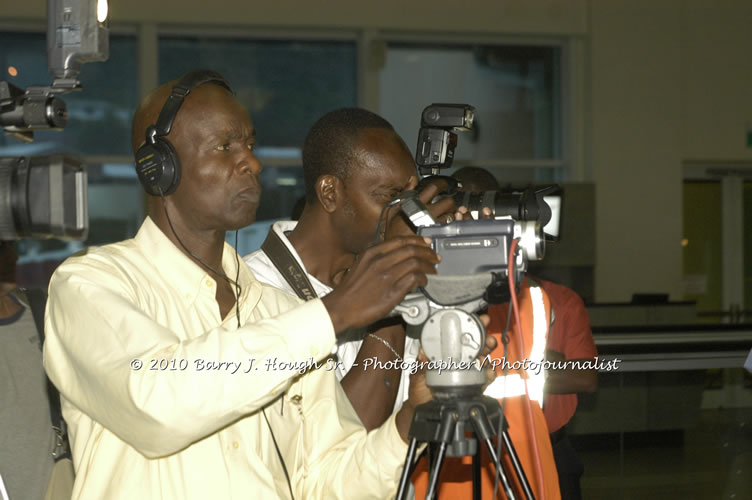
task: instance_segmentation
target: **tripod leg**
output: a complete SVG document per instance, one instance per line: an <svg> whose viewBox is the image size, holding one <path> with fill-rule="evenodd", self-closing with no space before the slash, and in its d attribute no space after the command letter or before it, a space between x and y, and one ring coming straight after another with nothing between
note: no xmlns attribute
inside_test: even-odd
<svg viewBox="0 0 752 500"><path fill-rule="evenodd" d="M429 484L425 499L427 500L432 500L436 497L438 481L447 446L447 442L441 442L439 445L439 449L431 468L429 475Z"/></svg>
<svg viewBox="0 0 752 500"><path fill-rule="evenodd" d="M481 467L482 459L481 455L482 453L481 448L482 447L478 446L476 452L473 456L472 461L472 473L473 495L473 500L482 500L481 483Z"/></svg>
<svg viewBox="0 0 752 500"><path fill-rule="evenodd" d="M485 442L487 448L492 461L496 469L496 472L500 479L505 493L508 500L515 500L516 498L506 475L499 456L497 455L491 438L487 438Z"/></svg>
<svg viewBox="0 0 752 500"><path fill-rule="evenodd" d="M511 461L527 499L534 499L534 496L531 487L515 449L514 445L510 438L507 430L503 430L501 437L503 439L503 443L507 450Z"/></svg>
<svg viewBox="0 0 752 500"><path fill-rule="evenodd" d="M407 485L410 476L414 468L414 460L417 447L417 438L413 437L410 442L406 457L400 482L396 498L399 500L406 499L407 489Z"/></svg>

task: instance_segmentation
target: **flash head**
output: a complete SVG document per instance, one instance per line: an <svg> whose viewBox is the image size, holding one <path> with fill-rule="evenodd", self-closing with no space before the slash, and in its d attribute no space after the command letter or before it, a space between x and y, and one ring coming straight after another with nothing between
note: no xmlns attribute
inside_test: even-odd
<svg viewBox="0 0 752 500"><path fill-rule="evenodd" d="M106 61L109 53L109 31L107 19L107 0L47 0L48 13L47 44L48 67L54 78L53 87L68 90L74 90L80 88L78 76L84 63Z"/></svg>
<svg viewBox="0 0 752 500"><path fill-rule="evenodd" d="M439 104L435 103L423 109L421 127L436 127L461 131L469 131L472 127L475 111L475 107L464 104Z"/></svg>
<svg viewBox="0 0 752 500"><path fill-rule="evenodd" d="M474 118L475 107L465 104L442 104L434 103L424 109L421 116L421 125L418 136L418 142L416 150L416 161L421 175L438 174L440 169L450 167L454 158L454 152L457 142L455 131L467 131L471 130Z"/></svg>

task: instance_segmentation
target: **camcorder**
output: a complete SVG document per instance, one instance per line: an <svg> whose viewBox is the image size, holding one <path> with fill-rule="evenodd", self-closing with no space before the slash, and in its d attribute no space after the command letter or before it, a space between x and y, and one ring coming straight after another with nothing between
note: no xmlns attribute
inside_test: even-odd
<svg viewBox="0 0 752 500"><path fill-rule="evenodd" d="M447 193L455 198L458 206L464 205L478 214L485 205L494 210L494 218L465 220L442 223L436 221L414 191L401 200L401 211L411 222L419 235L431 238L433 249L441 256L436 275L429 276L427 285L407 296L397 309L408 324L423 325L421 344L429 360L439 365L427 368L427 383L437 400L471 396L477 393L486 381L481 369L468 369L466 364L475 361L485 343L485 328L476 314L491 304L500 304L510 301L510 288L517 289L530 261L544 258L546 237L543 228L551 219L551 209L544 197L558 187L554 186L545 190L505 193L492 191L484 193ZM451 166L457 141L457 131L471 130L475 112L474 107L464 104L432 104L423 110L416 152L416 161L423 183L439 174L441 170ZM509 254L514 240L518 240L516 253Z"/></svg>
<svg viewBox="0 0 752 500"><path fill-rule="evenodd" d="M82 89L78 76L84 63L107 60L109 51L108 0L48 0L47 51L48 67L53 76L53 83L45 86L31 86L21 89L7 81L0 81L0 126L7 135L21 141L32 142L34 130L63 130L67 120L67 104L58 96ZM88 235L87 191L87 179L85 167L79 159L68 155L46 155L48 156L0 157L0 240L10 240L28 237L84 240Z"/></svg>

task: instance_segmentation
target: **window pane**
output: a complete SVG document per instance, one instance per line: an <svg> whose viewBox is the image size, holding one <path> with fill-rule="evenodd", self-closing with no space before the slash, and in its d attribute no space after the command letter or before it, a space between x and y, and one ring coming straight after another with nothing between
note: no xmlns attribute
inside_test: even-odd
<svg viewBox="0 0 752 500"><path fill-rule="evenodd" d="M404 44L390 44L387 51L387 59L380 78L380 113L393 124L414 152L422 109L432 103L466 103L476 107L476 121L472 132L460 134L455 160L459 163L499 160L561 159L561 139L559 75L560 48L537 46L454 46L450 47Z"/></svg>
<svg viewBox="0 0 752 500"><path fill-rule="evenodd" d="M137 45L135 37L110 35L109 48L109 58L106 62L85 64L79 76L84 90L61 96L67 105L68 121L64 132L44 131L35 132L35 141L31 143L21 143L9 137L0 136L0 155L38 154L44 152L63 152L84 155L131 156L130 137L131 117L138 103ZM2 78L22 89L30 85L46 85L52 83L52 77L47 68L45 34L0 33L0 67L3 71ZM6 73L9 65L17 69L19 76L11 77Z"/></svg>
<svg viewBox="0 0 752 500"><path fill-rule="evenodd" d="M231 84L239 100L248 108L256 129L260 156L291 156L299 159L301 147L306 134L314 122L326 112L339 107L356 105L356 55L355 44L351 42L281 41L176 37L162 37L159 42L160 82L176 78L193 69L204 68L219 71ZM269 152L268 147L278 148Z"/></svg>

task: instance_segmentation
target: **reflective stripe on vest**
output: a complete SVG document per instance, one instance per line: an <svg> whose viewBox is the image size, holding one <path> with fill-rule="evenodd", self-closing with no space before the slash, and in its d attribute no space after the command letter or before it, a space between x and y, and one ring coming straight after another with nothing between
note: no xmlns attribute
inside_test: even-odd
<svg viewBox="0 0 752 500"><path fill-rule="evenodd" d="M533 309L533 339L532 346L526 359L531 360L527 367L527 393L530 399L538 402L542 408L544 387L546 374L541 364L544 359L548 328L549 326L541 287L535 286L530 286L529 291ZM484 395L498 399L519 396L526 394L525 387L525 380L518 374L511 374L504 376L499 376L484 390Z"/></svg>

